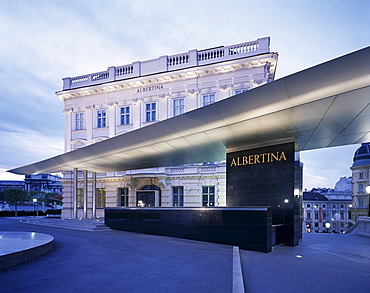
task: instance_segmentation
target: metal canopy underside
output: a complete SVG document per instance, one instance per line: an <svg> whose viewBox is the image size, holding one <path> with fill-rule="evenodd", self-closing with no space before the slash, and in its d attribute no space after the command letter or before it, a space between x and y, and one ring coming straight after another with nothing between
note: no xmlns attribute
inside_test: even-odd
<svg viewBox="0 0 370 293"><path fill-rule="evenodd" d="M97 172L121 171L154 167L169 166L225 160L227 149L237 148L291 138L298 140L300 150L307 150L353 144L370 141L370 47L358 51L305 70L243 93L169 119L69 152L38 162L8 171L18 174L50 173L71 170L75 168Z"/></svg>

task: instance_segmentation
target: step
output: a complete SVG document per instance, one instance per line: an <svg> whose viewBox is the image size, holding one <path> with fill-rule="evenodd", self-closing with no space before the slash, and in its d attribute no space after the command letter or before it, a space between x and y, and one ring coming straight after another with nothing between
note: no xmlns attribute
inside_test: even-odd
<svg viewBox="0 0 370 293"><path fill-rule="evenodd" d="M25 220L21 220L22 223L40 225L71 229L91 231L99 231L110 230L110 228L105 225L102 221L90 220L86 219L82 220L74 219L48 219L44 218L46 219L42 219L32 220L33 219Z"/></svg>

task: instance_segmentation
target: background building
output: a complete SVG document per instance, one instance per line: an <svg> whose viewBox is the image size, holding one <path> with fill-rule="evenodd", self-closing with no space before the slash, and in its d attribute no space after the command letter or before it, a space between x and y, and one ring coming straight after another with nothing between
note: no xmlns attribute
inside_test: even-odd
<svg viewBox="0 0 370 293"><path fill-rule="evenodd" d="M269 52L269 38L263 38L251 42L202 50L193 50L183 53L116 67L112 66L106 71L63 79L63 90L56 94L64 102L65 128L65 152L79 148L170 118L243 92L272 81L274 78L278 54ZM96 204L87 200L87 212L91 217L96 206L96 216L103 216L103 207L130 206L226 206L226 168L224 162L206 162L202 164L197 164L105 173L97 174ZM64 193L63 217L71 217L73 210L73 171L64 173L63 181ZM85 188L83 177L86 175L79 171L77 198L79 213L83 214ZM93 174L87 174L88 182L87 189L91 191L93 178Z"/></svg>
<svg viewBox="0 0 370 293"><path fill-rule="evenodd" d="M304 219L303 223L305 232L332 232L343 233L350 227L353 225L352 215L351 211L352 201L351 191L347 189L345 190L330 189L324 188L316 188L318 189L313 189L309 192L303 192L303 211ZM341 186L344 181L349 182L351 178L342 177L335 187ZM344 186L349 187L346 183Z"/></svg>
<svg viewBox="0 0 370 293"><path fill-rule="evenodd" d="M369 199L369 195L366 191L366 187L370 185L370 181L369 177L370 171L370 143L363 143L356 151L353 158L353 164L351 168L353 181L352 182L352 211L355 223L359 216L369 216L369 206L370 204Z"/></svg>
<svg viewBox="0 0 370 293"><path fill-rule="evenodd" d="M26 192L37 191L42 191L47 193L51 193L62 194L63 187L59 176L50 174L39 174L35 175L25 175L25 179L23 181L7 180L0 180L0 191L9 188L18 188L28 191Z"/></svg>

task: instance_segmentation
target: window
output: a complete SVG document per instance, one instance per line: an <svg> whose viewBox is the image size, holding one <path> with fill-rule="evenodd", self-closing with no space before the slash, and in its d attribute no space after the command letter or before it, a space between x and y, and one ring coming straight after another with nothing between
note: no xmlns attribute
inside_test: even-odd
<svg viewBox="0 0 370 293"><path fill-rule="evenodd" d="M96 189L96 201L97 199L96 206L98 208L104 208L106 203L106 189L104 188L100 188Z"/></svg>
<svg viewBox="0 0 370 293"><path fill-rule="evenodd" d="M75 116L75 130L83 130L84 128L84 113L76 113Z"/></svg>
<svg viewBox="0 0 370 293"><path fill-rule="evenodd" d="M360 172L359 175L359 179L363 179L363 172Z"/></svg>
<svg viewBox="0 0 370 293"><path fill-rule="evenodd" d="M122 206L126 206L126 208L129 204L129 198L128 193L129 191L127 187L123 188L118 188L119 200L119 205Z"/></svg>
<svg viewBox="0 0 370 293"><path fill-rule="evenodd" d="M310 206L310 204L307 204L308 209Z"/></svg>
<svg viewBox="0 0 370 293"><path fill-rule="evenodd" d="M84 189L80 188L78 188L77 191L77 208L83 208L84 206Z"/></svg>
<svg viewBox="0 0 370 293"><path fill-rule="evenodd" d="M360 193L364 192L364 188L363 184L359 184L358 188L358 192Z"/></svg>
<svg viewBox="0 0 370 293"><path fill-rule="evenodd" d="M172 186L173 202L173 206L175 207L179 206L183 206L184 204L183 198L184 196L184 191L183 186L174 186L173 188Z"/></svg>
<svg viewBox="0 0 370 293"><path fill-rule="evenodd" d="M211 104L215 102L215 94L209 94L207 95L203 95L203 106L206 106Z"/></svg>
<svg viewBox="0 0 370 293"><path fill-rule="evenodd" d="M120 125L125 125L130 124L130 107L121 107L120 110Z"/></svg>
<svg viewBox="0 0 370 293"><path fill-rule="evenodd" d="M174 99L173 102L173 116L176 116L184 113L184 98L180 98L178 99Z"/></svg>
<svg viewBox="0 0 370 293"><path fill-rule="evenodd" d="M340 220L344 220L344 212L341 212L340 215Z"/></svg>
<svg viewBox="0 0 370 293"><path fill-rule="evenodd" d="M307 219L310 220L311 220L311 212L307 212Z"/></svg>
<svg viewBox="0 0 370 293"><path fill-rule="evenodd" d="M213 186L203 186L202 189L202 206L206 206L210 207L211 206L215 206L215 187Z"/></svg>
<svg viewBox="0 0 370 293"><path fill-rule="evenodd" d="M359 207L364 207L364 199L363 198L359 198L358 200L359 204Z"/></svg>
<svg viewBox="0 0 370 293"><path fill-rule="evenodd" d="M326 220L327 218L327 213L325 212L323 212L323 220Z"/></svg>
<svg viewBox="0 0 370 293"><path fill-rule="evenodd" d="M97 128L101 128L106 127L106 110L97 110Z"/></svg>
<svg viewBox="0 0 370 293"><path fill-rule="evenodd" d="M156 120L156 103L147 103L145 106L145 115L146 119L145 122L157 121Z"/></svg>
<svg viewBox="0 0 370 293"><path fill-rule="evenodd" d="M247 89L242 89L240 90L235 90L235 95L238 94L242 93L247 91Z"/></svg>
<svg viewBox="0 0 370 293"><path fill-rule="evenodd" d="M319 215L318 212L315 212L314 215L314 219L317 220L319 219Z"/></svg>

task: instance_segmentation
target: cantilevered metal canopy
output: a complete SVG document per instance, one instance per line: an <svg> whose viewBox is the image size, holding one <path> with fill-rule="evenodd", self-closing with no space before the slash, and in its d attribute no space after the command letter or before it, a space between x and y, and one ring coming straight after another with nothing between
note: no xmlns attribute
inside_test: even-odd
<svg viewBox="0 0 370 293"><path fill-rule="evenodd" d="M236 148L289 138L298 140L300 150L316 149L365 142L370 140L370 47L363 49L286 77L265 85L175 117L69 152L38 162L8 171L17 174L30 174L69 171L75 168L97 172L119 171L154 167L167 166L225 160L227 149Z"/></svg>

